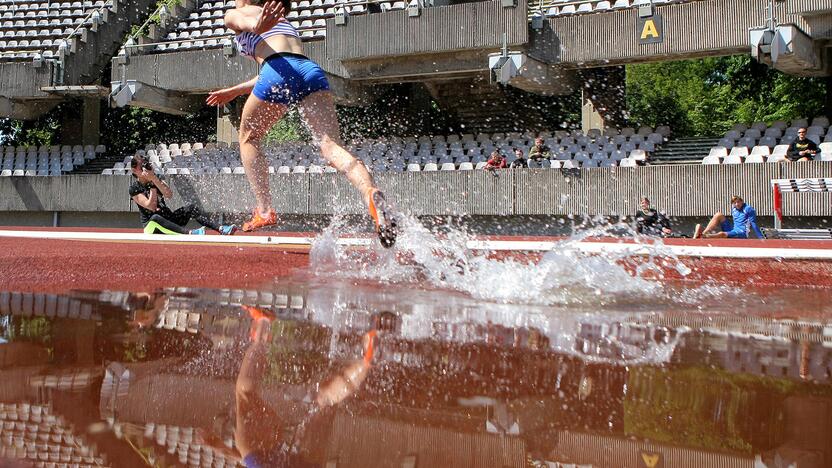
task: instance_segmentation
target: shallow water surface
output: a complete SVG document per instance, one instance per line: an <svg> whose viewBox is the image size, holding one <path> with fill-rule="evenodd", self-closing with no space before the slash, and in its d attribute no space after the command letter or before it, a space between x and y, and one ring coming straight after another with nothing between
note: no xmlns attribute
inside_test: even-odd
<svg viewBox="0 0 832 468"><path fill-rule="evenodd" d="M827 290L737 291L725 288L686 288L669 286L623 297L600 299L590 290L581 289L585 300L562 303L546 295L524 302L461 292L460 288L420 287L412 282L388 282L321 273L304 275L251 290L171 289L147 292L75 291L60 295L2 292L0 301L0 458L49 466L232 466L260 455L272 466L380 467L526 467L530 466L689 467L779 466L820 467L832 465L832 319Z"/></svg>

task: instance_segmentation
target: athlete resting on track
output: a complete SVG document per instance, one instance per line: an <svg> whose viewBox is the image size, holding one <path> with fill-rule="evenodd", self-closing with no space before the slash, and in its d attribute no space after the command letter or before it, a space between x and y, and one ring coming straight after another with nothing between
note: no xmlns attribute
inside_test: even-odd
<svg viewBox="0 0 832 468"><path fill-rule="evenodd" d="M271 201L267 163L261 150L261 142L271 127L284 116L291 106L297 105L324 157L335 169L344 174L361 193L374 221L376 231L383 246L389 247L394 244L397 232L396 221L382 193L378 189L363 163L347 151L341 141L334 100L324 73L316 63L303 55L302 43L296 30L285 17L291 10L291 1L236 0L236 7L225 14L225 25L237 34L236 38L241 54L257 61L261 68L258 76L236 86L211 92L206 101L209 105L222 106L239 96L249 94L242 112L239 135L242 162L257 201L252 219L243 225L243 231L249 231L276 224L276 216Z"/></svg>

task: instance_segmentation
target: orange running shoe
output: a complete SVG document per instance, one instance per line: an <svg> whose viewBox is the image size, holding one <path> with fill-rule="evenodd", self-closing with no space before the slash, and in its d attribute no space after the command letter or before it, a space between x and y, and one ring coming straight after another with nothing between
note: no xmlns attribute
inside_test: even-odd
<svg viewBox="0 0 832 468"><path fill-rule="evenodd" d="M382 192L377 189L371 189L369 200L369 212L375 224L376 232L383 247L388 248L392 247L395 243L398 232L397 227L397 223L392 211Z"/></svg>
<svg viewBox="0 0 832 468"><path fill-rule="evenodd" d="M365 364L369 366L374 358L375 351L377 347L377 343L378 339L377 331L374 329L366 333L364 339L364 354L363 359Z"/></svg>
<svg viewBox="0 0 832 468"><path fill-rule="evenodd" d="M252 341L256 341L257 329L257 325L260 320L265 320L270 323L276 318L272 311L253 306L241 305L241 308L247 312L252 320L250 330L250 337ZM268 332L265 337L267 342L270 338Z"/></svg>
<svg viewBox="0 0 832 468"><path fill-rule="evenodd" d="M265 216L261 215L255 208L251 219L243 224L243 231L248 232L258 229L276 224L276 214L274 210L270 210Z"/></svg>

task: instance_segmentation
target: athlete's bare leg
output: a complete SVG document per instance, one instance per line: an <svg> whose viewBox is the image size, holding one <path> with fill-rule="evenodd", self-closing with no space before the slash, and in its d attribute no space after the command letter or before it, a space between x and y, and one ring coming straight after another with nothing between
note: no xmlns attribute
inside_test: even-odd
<svg viewBox="0 0 832 468"><path fill-rule="evenodd" d="M699 232L700 225L698 225L695 233L694 234L694 238L700 237L709 238L727 238L727 233L721 231L722 224L726 219L725 215L720 212L716 212L713 216L705 228Z"/></svg>
<svg viewBox="0 0 832 468"><path fill-rule="evenodd" d="M261 150L262 140L274 124L284 116L288 109L285 105L266 102L251 94L246 101L242 114L239 133L239 139L242 162L247 176L257 201L257 209L262 216L273 209L270 194L268 164Z"/></svg>
<svg viewBox="0 0 832 468"><path fill-rule="evenodd" d="M364 337L363 347L365 354L363 359L354 360L349 363L340 374L336 375L332 380L325 385L321 386L315 401L321 408L338 404L354 394L360 387L365 380L371 367L374 342L376 335L376 331L370 331Z"/></svg>
<svg viewBox="0 0 832 468"><path fill-rule="evenodd" d="M235 386L236 416L235 445L243 458L253 452L267 452L279 444L279 433L280 421L277 415L265 401L259 396L259 389L269 364L267 358L270 341L269 337L270 321L265 319L257 319L255 325L253 340L245 354Z"/></svg>
<svg viewBox="0 0 832 468"><path fill-rule="evenodd" d="M320 146L323 157L338 171L345 174L352 184L362 196L365 203L369 205L370 190L376 188L374 181L361 160L358 159L345 148L340 136L340 130L332 93L328 91L319 91L308 96L300 104L299 109L315 140Z"/></svg>

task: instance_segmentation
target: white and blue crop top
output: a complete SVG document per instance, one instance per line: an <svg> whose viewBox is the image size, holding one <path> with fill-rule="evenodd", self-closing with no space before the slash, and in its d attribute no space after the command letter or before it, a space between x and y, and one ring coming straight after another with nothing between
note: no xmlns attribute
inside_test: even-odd
<svg viewBox="0 0 832 468"><path fill-rule="evenodd" d="M275 26L261 35L250 32L244 32L236 35L235 39L239 47L240 53L245 56L254 57L255 51L258 44L265 39L277 35L285 35L299 38L299 34L292 24L285 18L280 20Z"/></svg>

